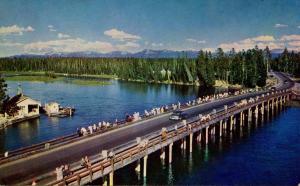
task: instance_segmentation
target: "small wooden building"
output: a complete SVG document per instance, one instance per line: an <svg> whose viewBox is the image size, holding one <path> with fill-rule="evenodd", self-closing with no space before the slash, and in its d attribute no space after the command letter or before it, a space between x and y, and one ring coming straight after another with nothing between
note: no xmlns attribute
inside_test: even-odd
<svg viewBox="0 0 300 186"><path fill-rule="evenodd" d="M16 96L18 96L18 99L16 99L16 104L18 107L19 108L18 113L19 116L29 116L38 115L40 114L39 110L41 106L41 104L40 102L33 99L29 97L22 94Z"/></svg>

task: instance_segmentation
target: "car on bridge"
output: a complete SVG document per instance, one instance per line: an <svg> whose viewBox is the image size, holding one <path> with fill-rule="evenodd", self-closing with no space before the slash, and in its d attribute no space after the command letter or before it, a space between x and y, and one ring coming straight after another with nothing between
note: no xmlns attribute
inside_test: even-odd
<svg viewBox="0 0 300 186"><path fill-rule="evenodd" d="M180 120L187 119L188 118L188 114L181 110L177 110L173 112L169 118L171 120Z"/></svg>

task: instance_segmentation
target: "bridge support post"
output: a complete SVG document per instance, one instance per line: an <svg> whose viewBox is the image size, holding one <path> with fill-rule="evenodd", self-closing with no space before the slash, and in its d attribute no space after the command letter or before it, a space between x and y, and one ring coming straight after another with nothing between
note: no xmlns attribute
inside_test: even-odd
<svg viewBox="0 0 300 186"><path fill-rule="evenodd" d="M107 177L105 176L103 176L103 186L107 186Z"/></svg>
<svg viewBox="0 0 300 186"><path fill-rule="evenodd" d="M198 135L197 138L197 142L200 143L201 141L201 130L200 130Z"/></svg>
<svg viewBox="0 0 300 186"><path fill-rule="evenodd" d="M219 136L222 137L222 132L223 128L222 124L222 120L220 120L219 127Z"/></svg>
<svg viewBox="0 0 300 186"><path fill-rule="evenodd" d="M264 103L262 103L261 110L262 119L264 116Z"/></svg>
<svg viewBox="0 0 300 186"><path fill-rule="evenodd" d="M146 156L148 155L144 156L144 160L143 169L143 177L146 178L147 174L147 160L148 156Z"/></svg>
<svg viewBox="0 0 300 186"><path fill-rule="evenodd" d="M135 171L138 173L140 173L141 169L140 162L140 158L137 162L137 167L136 165Z"/></svg>
<svg viewBox="0 0 300 186"><path fill-rule="evenodd" d="M164 146L161 150L160 160L161 159L163 162L165 159L165 151Z"/></svg>
<svg viewBox="0 0 300 186"><path fill-rule="evenodd" d="M240 114L240 127L242 127L243 123L243 111L241 111Z"/></svg>
<svg viewBox="0 0 300 186"><path fill-rule="evenodd" d="M252 118L252 111L250 107L248 110L248 123L251 122Z"/></svg>
<svg viewBox="0 0 300 186"><path fill-rule="evenodd" d="M272 99L272 118L274 114L274 99Z"/></svg>
<svg viewBox="0 0 300 186"><path fill-rule="evenodd" d="M245 123L245 114L243 112L242 114L243 126Z"/></svg>
<svg viewBox="0 0 300 186"><path fill-rule="evenodd" d="M206 140L205 141L206 144L208 144L208 134L209 136L208 132L209 128L207 125L206 129L205 134L206 132L205 136Z"/></svg>
<svg viewBox="0 0 300 186"><path fill-rule="evenodd" d="M258 117L258 111L259 113L258 104L255 109L255 118L257 121Z"/></svg>
<svg viewBox="0 0 300 186"><path fill-rule="evenodd" d="M173 143L172 143L170 144L169 145L169 162L171 165L172 161L172 149Z"/></svg>
<svg viewBox="0 0 300 186"><path fill-rule="evenodd" d="M230 131L232 131L233 127L233 117L235 116L232 116L234 115L230 116Z"/></svg>
<svg viewBox="0 0 300 186"><path fill-rule="evenodd" d="M234 129L236 129L236 117L234 117L233 121Z"/></svg>
<svg viewBox="0 0 300 186"><path fill-rule="evenodd" d="M113 177L114 173L113 171L109 173L109 185L112 186L114 185L113 181Z"/></svg>
<svg viewBox="0 0 300 186"><path fill-rule="evenodd" d="M189 138L190 136L189 143L190 145L189 150L191 154L193 150L193 133L190 133Z"/></svg>
<svg viewBox="0 0 300 186"><path fill-rule="evenodd" d="M267 113L267 120L269 120L269 111L270 103L268 99L267 104L267 109L266 107Z"/></svg>
<svg viewBox="0 0 300 186"><path fill-rule="evenodd" d="M183 149L186 150L186 138L184 136L183 143Z"/></svg>
<svg viewBox="0 0 300 186"><path fill-rule="evenodd" d="M276 111L278 114L279 104L279 98L277 96L276 100L275 105L276 103L275 107L276 105Z"/></svg>
<svg viewBox="0 0 300 186"><path fill-rule="evenodd" d="M227 126L227 117L224 121L224 128L226 134Z"/></svg>

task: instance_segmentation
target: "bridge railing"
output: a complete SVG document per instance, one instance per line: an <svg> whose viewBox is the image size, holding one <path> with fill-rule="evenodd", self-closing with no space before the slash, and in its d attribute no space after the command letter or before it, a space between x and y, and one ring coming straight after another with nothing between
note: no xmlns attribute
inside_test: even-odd
<svg viewBox="0 0 300 186"><path fill-rule="evenodd" d="M235 106L231 106L226 110L222 110L211 116L211 119L208 121L201 121L199 117L198 120L189 122L186 126L181 124L176 131L174 127L169 129L166 137L163 139L159 132L155 132L155 134L149 141L149 142L145 148L139 147L138 144L117 154L111 159L106 159L95 162L90 168L83 168L75 172L70 176L66 177L62 180L56 181L49 184L54 185L68 184L73 182L77 182L84 178L84 177L91 176L97 172L101 171L101 175L104 176L104 170L110 167L115 164L122 162L128 158L135 156L141 153L141 151L145 151L150 148L154 146L170 139L174 139L175 136L182 135L188 135L190 130L189 131L188 125L191 125L191 130L197 129L200 130L199 127L203 128L208 126L208 123L214 123L220 120L228 117L239 112L260 104L264 102L269 99L283 95L287 95L287 92L278 92L280 93L270 94L263 97L259 97L258 99L251 103L248 102L245 106L241 107Z"/></svg>
<svg viewBox="0 0 300 186"><path fill-rule="evenodd" d="M87 136L78 136L78 134L71 134L66 136L60 137L47 141L29 146L21 148L11 151L7 151L8 155L9 156L5 156L5 153L1 154L0 155L0 164L1 164L18 159L22 158L27 157L34 154L52 149L62 145L65 145L73 142L81 138L91 137L100 134L122 127L137 123L137 122L142 121L141 120L134 122L126 122L125 120L121 120L116 123L113 126L99 130ZM185 109L191 107L200 105L206 103L211 102L211 100L207 100L209 101L203 101L202 100L200 104L191 105L183 104L180 108ZM150 119L157 116L159 115L149 115L151 116L142 115L142 119ZM173 110L171 106L172 105L170 105L168 110L161 114L167 114L172 112ZM227 95L229 96L217 99L218 100L220 100L225 99L236 95ZM249 91L246 91L245 94L249 93ZM263 90L265 89L259 89L259 91ZM243 94L238 94L241 95Z"/></svg>

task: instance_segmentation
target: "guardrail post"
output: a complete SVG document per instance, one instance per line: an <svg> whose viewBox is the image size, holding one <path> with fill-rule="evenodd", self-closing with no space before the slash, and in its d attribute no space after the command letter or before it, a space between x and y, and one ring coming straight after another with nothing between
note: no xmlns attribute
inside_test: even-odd
<svg viewBox="0 0 300 186"><path fill-rule="evenodd" d="M189 150L191 154L192 153L193 147L193 133L190 133L189 137L190 136L189 142L190 144Z"/></svg>
<svg viewBox="0 0 300 186"><path fill-rule="evenodd" d="M147 174L147 161L148 155L146 155L145 157L144 155L144 159L143 172L143 177L146 178Z"/></svg>
<svg viewBox="0 0 300 186"><path fill-rule="evenodd" d="M108 155L111 157L111 169L112 169L110 173L109 174L109 185L112 186L114 185L113 181L114 169L114 154L111 150L110 154L112 155Z"/></svg>
<svg viewBox="0 0 300 186"><path fill-rule="evenodd" d="M172 163L172 149L173 143L169 144L169 163Z"/></svg>

